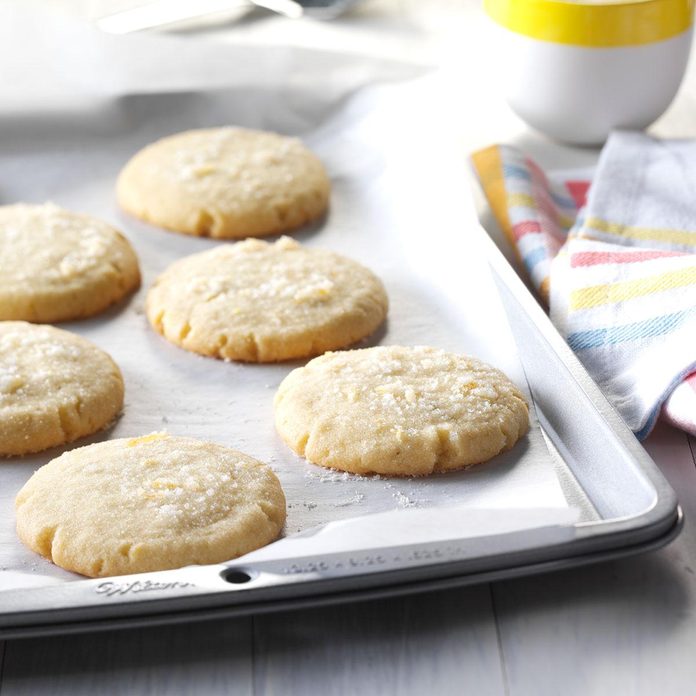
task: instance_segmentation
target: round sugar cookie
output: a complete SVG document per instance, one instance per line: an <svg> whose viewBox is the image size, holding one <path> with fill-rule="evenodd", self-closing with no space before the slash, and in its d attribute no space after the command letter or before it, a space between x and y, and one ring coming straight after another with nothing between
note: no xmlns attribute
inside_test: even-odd
<svg viewBox="0 0 696 696"><path fill-rule="evenodd" d="M20 455L67 443L100 430L114 420L123 407L124 386L120 370L109 355L82 337L53 327L22 322L2 321L0 325L0 456Z"/></svg>
<svg viewBox="0 0 696 696"><path fill-rule="evenodd" d="M328 208L330 181L320 160L297 139L269 132L228 127L187 131L163 138L137 152L120 173L117 184L118 202L125 211L147 222L182 233L219 238L239 238L268 235L291 230L321 217Z"/></svg>
<svg viewBox="0 0 696 696"><path fill-rule="evenodd" d="M89 216L64 210L52 204L38 205L17 204L0 207L0 319L48 323L87 317L101 312L139 286L140 276L137 257L126 238L106 223Z"/></svg>
<svg viewBox="0 0 696 696"><path fill-rule="evenodd" d="M272 244L254 239L219 247L181 259L170 266L156 281L147 295L146 310L149 321L156 330L170 341L192 352L225 359L253 362L271 362L316 355L328 350L348 346L373 332L386 317L388 300L382 283L372 272L352 260L325 250L303 247L293 240L284 237Z"/></svg>
<svg viewBox="0 0 696 696"><path fill-rule="evenodd" d="M99 577L169 569L195 564L212 564L230 560L275 540L285 521L285 498L278 479L268 466L227 446L157 433L132 439L117 439L71 450L39 469L16 496L17 533L23 544L62 567L88 576Z"/></svg>
<svg viewBox="0 0 696 696"><path fill-rule="evenodd" d="M274 400L276 426L280 435L293 450L314 464L360 474L373 473L398 476L415 476L462 468L485 461L511 447L528 430L528 407L520 391L502 372L476 359L427 347L388 346L326 354L291 372L280 385Z"/></svg>

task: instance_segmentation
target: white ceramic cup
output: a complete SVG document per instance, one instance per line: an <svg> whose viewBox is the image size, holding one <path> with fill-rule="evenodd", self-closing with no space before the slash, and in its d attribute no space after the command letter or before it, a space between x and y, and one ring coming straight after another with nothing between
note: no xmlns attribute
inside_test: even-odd
<svg viewBox="0 0 696 696"><path fill-rule="evenodd" d="M576 2L553 0L485 0L485 9L497 26L498 39L493 49L502 52L505 95L512 109L531 126L553 138L575 144L601 144L613 128L644 129L664 113L677 93L686 68L691 44L694 0L580 0Z"/></svg>

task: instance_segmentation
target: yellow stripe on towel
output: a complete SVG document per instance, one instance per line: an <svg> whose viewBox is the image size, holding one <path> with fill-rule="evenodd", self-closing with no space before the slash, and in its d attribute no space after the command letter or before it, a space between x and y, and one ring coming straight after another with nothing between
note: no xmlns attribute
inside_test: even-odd
<svg viewBox="0 0 696 696"><path fill-rule="evenodd" d="M531 195L522 193L511 193L507 195L507 204L511 207L518 206L536 209L537 205L535 198Z"/></svg>
<svg viewBox="0 0 696 696"><path fill-rule="evenodd" d="M650 240L663 243L667 242L684 245L688 245L696 247L696 233L673 229L661 228L634 227L608 222L599 218L588 218L585 224L586 228L590 228L590 234L584 233L582 237L591 237L591 230L618 236L624 238L640 240Z"/></svg>
<svg viewBox="0 0 696 696"><path fill-rule="evenodd" d="M696 284L696 268L692 267L676 271L666 272L651 277L602 285L592 286L573 291L570 296L570 310L586 309L607 304L616 303L647 295L685 286Z"/></svg>
<svg viewBox="0 0 696 696"><path fill-rule="evenodd" d="M508 196L504 178L499 148L495 145L474 153L471 157L473 164L486 197L497 220L520 261L521 260L512 229L508 208Z"/></svg>

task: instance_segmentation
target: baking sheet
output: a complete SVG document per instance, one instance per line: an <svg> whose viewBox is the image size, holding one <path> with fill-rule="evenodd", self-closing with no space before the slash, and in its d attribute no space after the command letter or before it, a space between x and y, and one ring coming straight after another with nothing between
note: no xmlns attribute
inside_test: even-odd
<svg viewBox="0 0 696 696"><path fill-rule="evenodd" d="M132 153L158 137L189 128L231 124L269 129L301 136L326 164L333 183L331 212L324 222L293 235L305 244L333 249L370 266L383 279L392 303L387 324L364 344L423 344L473 354L503 369L529 395L516 347L486 263L468 232L477 222L465 185L462 154L453 150L437 80L431 76L374 87L375 80L395 78L394 65L357 70L364 80L360 89L351 57L330 56L332 64L341 66L329 91L321 80L299 84L290 76L307 61L315 65L323 56L301 51L284 65L289 49L266 49L266 63L275 65L273 86L261 75L257 86L230 76L228 89L163 92L154 77L151 94L131 93L122 65L117 89L95 95L93 71L119 56L111 43L106 58L92 41L93 59L85 55L79 113L53 104L49 112L27 102L22 116L21 100L0 117L0 203L50 201L103 218L122 230L132 242L141 260L143 287L135 296L98 318L60 325L85 336L109 352L122 368L126 385L125 412L112 429L66 448L115 437L129 437L159 430L217 441L238 448L270 464L279 476L288 500L287 536L330 522L376 513L457 506L482 510L536 509L552 523L568 505L538 425L512 451L472 470L410 480L354 476L313 467L291 453L274 432L272 409L273 392L288 372L302 362L273 365L241 365L195 356L168 343L149 328L142 309L147 286L175 259L220 243L178 235L136 222L116 210L113 189L117 172ZM6 461L0 465L0 589L77 579L23 548L14 535L13 497L34 470L64 450L60 448L34 456ZM171 56L171 39L126 36L130 63L149 62L152 75L157 47L164 41ZM189 87L206 83L206 61L186 42ZM142 76L134 76L134 91L142 89Z"/></svg>

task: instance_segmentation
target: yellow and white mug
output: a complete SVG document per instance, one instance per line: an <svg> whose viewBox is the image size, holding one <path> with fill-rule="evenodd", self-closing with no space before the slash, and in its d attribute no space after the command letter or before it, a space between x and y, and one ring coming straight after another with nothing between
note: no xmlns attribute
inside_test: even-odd
<svg viewBox="0 0 696 696"><path fill-rule="evenodd" d="M667 109L677 92L686 68L691 44L694 0L579 0L574 2L559 0L484 0L485 8L503 35L497 47L503 50L505 90L508 102L515 112L531 126L556 139L577 144L599 144L616 128L644 129Z"/></svg>

